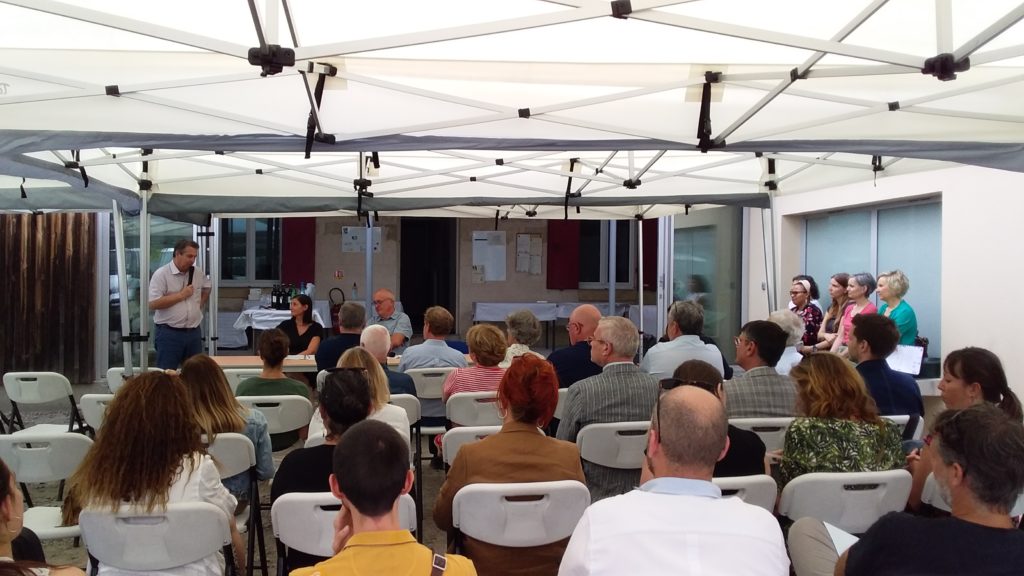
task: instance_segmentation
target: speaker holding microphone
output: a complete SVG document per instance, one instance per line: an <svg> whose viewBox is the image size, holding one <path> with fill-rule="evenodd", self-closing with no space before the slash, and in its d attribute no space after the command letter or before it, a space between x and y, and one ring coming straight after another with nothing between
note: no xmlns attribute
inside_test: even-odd
<svg viewBox="0 0 1024 576"><path fill-rule="evenodd" d="M188 281L187 285L191 286L193 284L193 280L195 271L195 266L190 266L190 268L188 274Z"/></svg>

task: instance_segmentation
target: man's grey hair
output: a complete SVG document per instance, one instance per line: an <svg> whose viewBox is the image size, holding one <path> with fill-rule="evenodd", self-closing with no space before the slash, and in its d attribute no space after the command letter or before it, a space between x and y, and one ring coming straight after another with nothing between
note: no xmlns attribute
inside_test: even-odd
<svg viewBox="0 0 1024 576"><path fill-rule="evenodd" d="M378 360L387 356L390 349L391 340L388 330L384 326L375 324L366 327L362 332L360 336L360 345Z"/></svg>
<svg viewBox="0 0 1024 576"><path fill-rule="evenodd" d="M787 346L793 346L800 342L805 332L805 324L802 318L791 310L780 310L773 312L769 315L768 320L780 326L787 334Z"/></svg>
<svg viewBox="0 0 1024 576"><path fill-rule="evenodd" d="M347 301L341 305L339 316L339 323L342 329L353 330L362 328L365 324L366 316L365 309L362 304L352 301Z"/></svg>
<svg viewBox="0 0 1024 576"><path fill-rule="evenodd" d="M640 341L639 333L636 327L629 319L619 316L602 317L598 324L598 328L602 330L603 339L612 347L615 356L633 358L639 349Z"/></svg>
<svg viewBox="0 0 1024 576"><path fill-rule="evenodd" d="M668 321L677 325L683 335L699 335L703 332L704 322L704 312L703 308L699 303L692 301L676 301L670 307L668 313Z"/></svg>

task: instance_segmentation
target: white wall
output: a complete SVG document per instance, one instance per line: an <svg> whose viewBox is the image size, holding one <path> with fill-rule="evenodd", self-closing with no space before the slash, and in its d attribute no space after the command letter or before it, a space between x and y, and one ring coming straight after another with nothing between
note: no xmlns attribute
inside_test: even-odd
<svg viewBox="0 0 1024 576"><path fill-rule="evenodd" d="M1024 318L1011 296L1024 282L1024 258L1013 246L1024 212L1024 174L973 167L955 167L926 173L877 178L877 183L868 182L779 197L776 202L776 241L779 248L780 277L788 278L801 272L802 219L804 215L825 211L910 200L939 195L942 201L942 265L941 306L942 356L965 346L980 346L992 350L1003 360L1012 389L1024 397L1024 357L1020 353L1019 325ZM752 209L749 228L747 281L749 318L757 318L764 310L764 295L758 288L765 275L760 249L761 227L756 211ZM786 304L781 292L779 305Z"/></svg>

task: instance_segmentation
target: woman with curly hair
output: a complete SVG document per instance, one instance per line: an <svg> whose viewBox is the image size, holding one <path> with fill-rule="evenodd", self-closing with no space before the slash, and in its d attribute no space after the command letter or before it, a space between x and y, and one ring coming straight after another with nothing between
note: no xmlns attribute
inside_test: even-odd
<svg viewBox="0 0 1024 576"><path fill-rule="evenodd" d="M498 328L490 324L476 324L467 333L467 342L470 357L475 365L465 368L458 368L448 375L443 388L443 401L447 402L451 395L462 392L492 391L497 389L506 369L498 366L505 358L507 350L507 340Z"/></svg>
<svg viewBox="0 0 1024 576"><path fill-rule="evenodd" d="M188 389L193 403L195 415L208 442L212 443L216 435L222 433L242 433L252 441L256 456L256 473L259 480L268 480L274 476L274 465L267 420L261 411L245 409L233 396L225 375L218 363L205 353L190 357L183 363L180 376ZM249 499L249 485L248 472L224 479L223 483L238 500L241 508Z"/></svg>
<svg viewBox="0 0 1024 576"><path fill-rule="evenodd" d="M126 382L111 402L94 444L70 479L62 514L65 524L77 524L79 512L84 508L115 511L126 503L151 511L162 509L171 503L200 501L214 504L223 511L230 527L236 565L242 573L245 569L245 546L235 526L234 515L236 500L222 484L214 460L205 453L200 438L201 430L187 387L176 374L167 372L144 372ZM197 561L162 573L167 574L220 574L222 561L218 553ZM102 565L98 568L100 575L125 575L133 573Z"/></svg>
<svg viewBox="0 0 1024 576"><path fill-rule="evenodd" d="M901 468L905 462L902 447L901 428L895 423L880 417L876 406L861 377L849 362L834 354L815 354L807 358L791 370L790 375L797 385L797 410L804 415L795 419L786 433L780 469L780 488L799 475L815 472L846 472L879 471Z"/></svg>

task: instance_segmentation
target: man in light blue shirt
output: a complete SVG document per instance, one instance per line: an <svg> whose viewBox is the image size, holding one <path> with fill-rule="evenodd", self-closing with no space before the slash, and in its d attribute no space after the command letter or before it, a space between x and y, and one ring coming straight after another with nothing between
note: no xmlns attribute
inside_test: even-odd
<svg viewBox="0 0 1024 576"><path fill-rule="evenodd" d="M403 372L408 369L450 367L464 367L468 365L464 354L448 346L445 341L446 336L450 333L454 325L454 319L451 313L442 306L432 306L425 311L423 332L424 343L408 347L401 356L398 371Z"/></svg>
<svg viewBox="0 0 1024 576"><path fill-rule="evenodd" d="M703 343L700 338L704 323L704 312L700 304L690 301L678 301L673 303L668 312L668 324L666 328L666 334L671 340L654 345L644 357L640 365L641 369L659 379L671 378L677 366L688 360L701 360L711 365L724 375L724 365L721 351L715 345Z"/></svg>
<svg viewBox="0 0 1024 576"><path fill-rule="evenodd" d="M393 292L387 289L379 289L374 294L373 304L376 312L370 317L369 325L377 324L386 327L391 337L391 349L394 354L401 355L406 347L407 343L413 334L410 317L406 314L396 310L396 300Z"/></svg>

